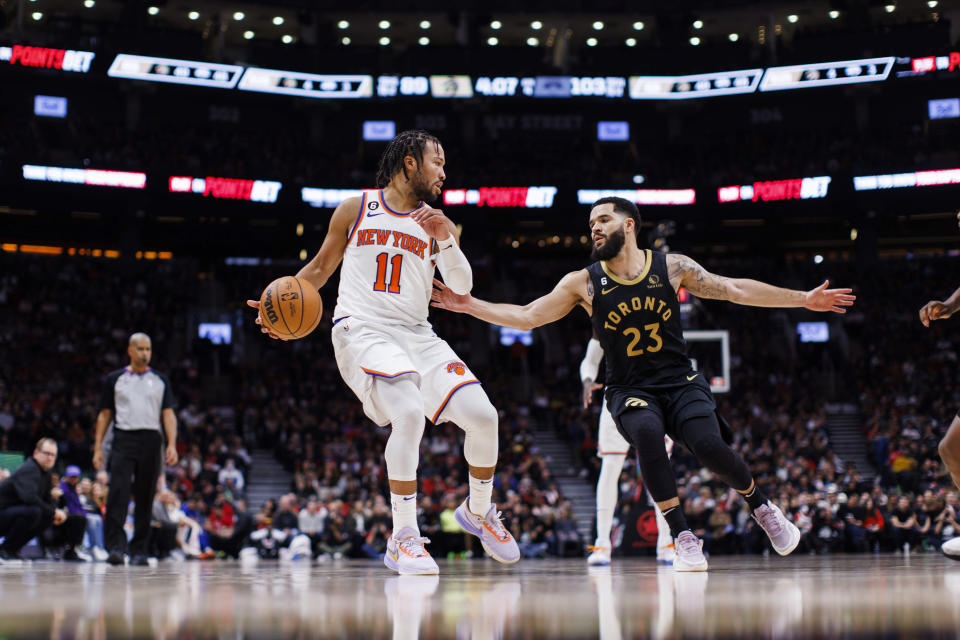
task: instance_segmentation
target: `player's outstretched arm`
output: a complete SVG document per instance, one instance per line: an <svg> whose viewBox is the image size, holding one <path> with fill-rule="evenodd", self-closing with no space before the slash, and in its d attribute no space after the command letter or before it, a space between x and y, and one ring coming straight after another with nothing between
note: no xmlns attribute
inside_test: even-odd
<svg viewBox="0 0 960 640"><path fill-rule="evenodd" d="M459 295L435 278L431 306L471 315L487 322L519 329L527 330L553 322L563 317L579 304L589 311L592 300L592 287L586 269L565 275L551 292L523 306L510 304L486 302L469 295Z"/></svg>
<svg viewBox="0 0 960 640"><path fill-rule="evenodd" d="M960 288L958 288L946 301L932 300L927 303L920 309L919 313L920 321L925 327L929 327L931 321L945 319L949 318L960 309Z"/></svg>
<svg viewBox="0 0 960 640"><path fill-rule="evenodd" d="M732 301L740 305L783 308L801 307L816 311L831 311L842 314L846 312L846 307L852 306L856 297L849 288L837 289L828 289L829 281L810 291L804 291L785 289L751 279L729 278L711 273L689 257L681 254L671 254L667 257L669 278L675 289L683 286L695 295L704 298Z"/></svg>

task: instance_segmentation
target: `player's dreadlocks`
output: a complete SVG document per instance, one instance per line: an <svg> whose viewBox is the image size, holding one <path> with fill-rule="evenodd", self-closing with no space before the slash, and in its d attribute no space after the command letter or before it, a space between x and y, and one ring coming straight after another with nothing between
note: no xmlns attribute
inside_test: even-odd
<svg viewBox="0 0 960 640"><path fill-rule="evenodd" d="M406 155L415 158L418 168L423 160L423 152L430 141L439 147L440 143L438 138L423 130L409 130L400 133L393 138L381 156L377 174L377 187L382 188L387 186L394 175L403 171L404 178L409 179L403 160Z"/></svg>

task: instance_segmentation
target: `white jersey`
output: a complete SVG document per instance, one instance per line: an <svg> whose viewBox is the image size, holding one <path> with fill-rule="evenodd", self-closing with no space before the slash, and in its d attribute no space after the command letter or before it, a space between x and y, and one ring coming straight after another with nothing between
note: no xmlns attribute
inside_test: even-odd
<svg viewBox="0 0 960 640"><path fill-rule="evenodd" d="M432 239L421 227L409 217L411 212L401 213L390 210L383 198L383 190L363 192L360 210L349 234L341 270L337 304L334 313L334 320L349 317L386 324L415 326L428 324L428 313L435 268Z"/></svg>

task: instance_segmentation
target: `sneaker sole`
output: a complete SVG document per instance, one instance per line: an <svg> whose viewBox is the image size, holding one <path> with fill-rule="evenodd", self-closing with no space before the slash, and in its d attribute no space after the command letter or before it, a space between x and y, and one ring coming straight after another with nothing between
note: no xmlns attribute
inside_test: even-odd
<svg viewBox="0 0 960 640"><path fill-rule="evenodd" d="M791 524L792 541L790 545L782 550L775 547L773 548L779 555L784 556L788 555L796 549L801 539L801 534L799 530L796 526Z"/></svg>
<svg viewBox="0 0 960 640"><path fill-rule="evenodd" d="M609 560L596 561L592 561L588 559L586 563L590 566L609 566L612 562Z"/></svg>
<svg viewBox="0 0 960 640"><path fill-rule="evenodd" d="M684 563L680 563L674 562L673 567L675 572L704 572L708 570L708 565L705 560L702 564L698 565L692 565Z"/></svg>
<svg viewBox="0 0 960 640"><path fill-rule="evenodd" d="M455 518L457 522L464 531L478 538L487 554L500 563L510 565L519 561L520 557L513 559L506 559L501 556L492 549L483 538L479 529L475 529L467 522L462 518L459 508L455 513Z"/></svg>
<svg viewBox="0 0 960 640"><path fill-rule="evenodd" d="M398 564L393 562L388 554L384 554L384 563L386 567L396 572L400 575L435 575L439 574L439 567L418 571L401 570Z"/></svg>

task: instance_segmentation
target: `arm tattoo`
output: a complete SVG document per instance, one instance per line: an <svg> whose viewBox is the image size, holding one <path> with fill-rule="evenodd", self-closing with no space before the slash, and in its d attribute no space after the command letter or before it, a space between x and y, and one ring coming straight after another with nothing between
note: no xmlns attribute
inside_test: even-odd
<svg viewBox="0 0 960 640"><path fill-rule="evenodd" d="M587 302L590 302L594 296L594 288L592 283L592 279L589 279L587 285L587 295L589 299Z"/></svg>
<svg viewBox="0 0 960 640"><path fill-rule="evenodd" d="M672 284L685 286L692 294L705 298L724 300L728 300L730 294L727 282L727 278L710 273L695 261L688 257L680 254L675 254L673 264L668 266L668 274Z"/></svg>

